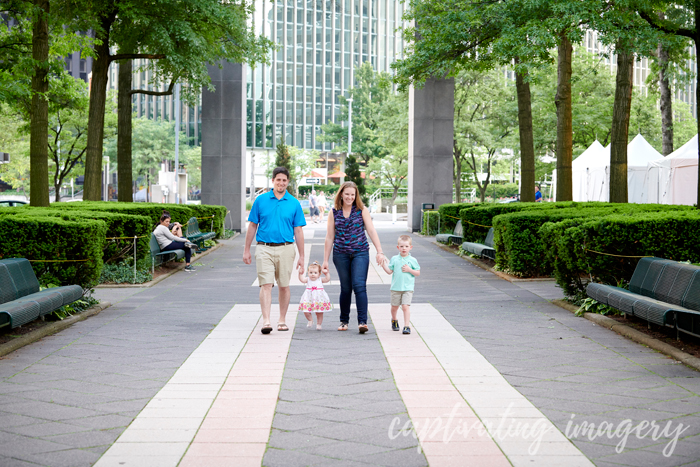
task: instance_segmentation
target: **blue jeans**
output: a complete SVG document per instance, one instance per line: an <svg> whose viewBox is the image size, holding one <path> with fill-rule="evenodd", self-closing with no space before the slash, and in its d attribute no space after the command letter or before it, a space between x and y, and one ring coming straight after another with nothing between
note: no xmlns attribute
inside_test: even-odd
<svg viewBox="0 0 700 467"><path fill-rule="evenodd" d="M168 245L160 250L163 252L166 251L180 250L180 249L184 250L185 254L186 263L189 264L191 259L191 250L185 246L184 242L173 241Z"/></svg>
<svg viewBox="0 0 700 467"><path fill-rule="evenodd" d="M333 253L333 262L335 266L341 286L340 301L340 321L343 323L349 323L352 293L354 290L358 319L358 324L367 324L367 311L368 303L366 286L369 264L369 251L359 251L354 253Z"/></svg>

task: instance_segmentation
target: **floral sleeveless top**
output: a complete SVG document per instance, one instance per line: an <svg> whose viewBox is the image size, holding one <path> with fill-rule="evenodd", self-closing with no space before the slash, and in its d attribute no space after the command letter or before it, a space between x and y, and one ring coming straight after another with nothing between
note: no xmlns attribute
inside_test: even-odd
<svg viewBox="0 0 700 467"><path fill-rule="evenodd" d="M365 232L365 228L362 216L362 212L353 205L351 211L350 216L346 219L343 214L343 210L333 209L335 229L335 237L333 249L334 253L354 253L360 251L369 251L369 246Z"/></svg>

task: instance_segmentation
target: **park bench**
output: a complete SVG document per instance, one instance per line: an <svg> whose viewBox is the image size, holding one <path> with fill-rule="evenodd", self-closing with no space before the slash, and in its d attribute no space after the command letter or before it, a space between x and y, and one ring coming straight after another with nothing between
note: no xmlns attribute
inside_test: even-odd
<svg viewBox="0 0 700 467"><path fill-rule="evenodd" d="M50 288L40 291L39 283L30 262L23 258L0 259L0 327L10 326L10 328L15 328L39 318L81 298L83 294L82 286L74 285Z"/></svg>
<svg viewBox="0 0 700 467"><path fill-rule="evenodd" d="M626 314L634 316L662 326L674 327L679 331L697 336L700 335L700 267L654 257L640 258L630 281L629 290L613 286L596 283L590 283L587 287L587 295L597 301L617 309Z"/></svg>
<svg viewBox="0 0 700 467"><path fill-rule="evenodd" d="M462 224L460 219L456 225L454 229L452 234L440 234L436 235L436 241L441 243L452 244L458 243L462 241L463 233Z"/></svg>
<svg viewBox="0 0 700 467"><path fill-rule="evenodd" d="M200 231L198 222L196 217L193 217L188 220L187 225L187 231L186 235L185 235L190 242L197 244L198 248L203 251L206 251L208 248L204 246L206 240L212 239L216 237L216 232L202 232Z"/></svg>
<svg viewBox="0 0 700 467"><path fill-rule="evenodd" d="M470 253L477 255L481 257L486 257L490 259L495 260L495 252L493 240L494 238L494 229L490 228L487 234L487 236L483 244L479 243L471 242L464 242L462 245L462 249Z"/></svg>
<svg viewBox="0 0 700 467"><path fill-rule="evenodd" d="M181 259L185 257L185 252L183 249L175 250L171 250L162 252L154 234L152 232L149 245L150 247L150 252L152 260L152 273L154 273L155 266L165 263L172 260L177 260Z"/></svg>

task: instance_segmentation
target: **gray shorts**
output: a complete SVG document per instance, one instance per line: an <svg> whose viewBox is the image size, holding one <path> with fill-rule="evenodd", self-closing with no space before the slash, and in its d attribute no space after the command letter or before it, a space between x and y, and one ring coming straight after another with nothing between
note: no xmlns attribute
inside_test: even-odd
<svg viewBox="0 0 700 467"><path fill-rule="evenodd" d="M411 305L413 291L397 291L391 290L391 306Z"/></svg>

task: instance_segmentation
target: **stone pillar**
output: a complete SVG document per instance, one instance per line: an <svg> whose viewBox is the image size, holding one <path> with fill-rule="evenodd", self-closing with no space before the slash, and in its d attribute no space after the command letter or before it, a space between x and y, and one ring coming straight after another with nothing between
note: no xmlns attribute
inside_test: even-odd
<svg viewBox="0 0 700 467"><path fill-rule="evenodd" d="M453 198L453 148L454 126L454 79L428 79L422 89L409 88L409 133L408 156L408 226L411 231L421 231L421 209L423 203L434 203L436 209L442 204L451 203Z"/></svg>
<svg viewBox="0 0 700 467"><path fill-rule="evenodd" d="M246 140L245 125L245 104L246 70L245 65L222 62L223 69L209 64L208 69L215 91L210 93L205 87L202 91L202 137L201 196L202 204L223 205L231 212L225 221L225 227L241 232L245 231L245 194L246 184L244 177Z"/></svg>

